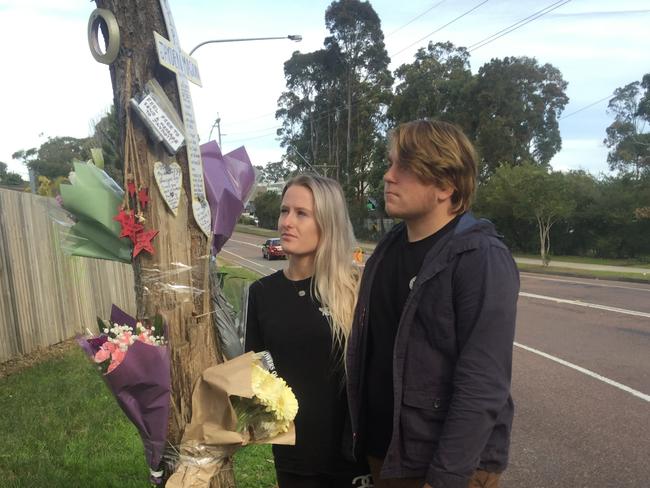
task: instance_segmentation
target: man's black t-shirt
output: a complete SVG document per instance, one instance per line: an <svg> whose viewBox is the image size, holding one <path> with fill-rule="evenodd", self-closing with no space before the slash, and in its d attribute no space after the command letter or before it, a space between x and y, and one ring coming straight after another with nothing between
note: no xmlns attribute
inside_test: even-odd
<svg viewBox="0 0 650 488"><path fill-rule="evenodd" d="M393 244L387 250L378 268L372 285L369 312L368 341L365 387L366 423L366 453L373 457L384 458L392 436L393 414L393 353L394 343L403 308L426 255L441 238L454 229L460 217L459 215L437 232L419 241L408 242L406 228Z"/></svg>
<svg viewBox="0 0 650 488"><path fill-rule="evenodd" d="M326 315L328 311L312 298L310 293L311 279L291 281L285 277L281 270L254 283L250 288L245 349L257 351L268 350L272 355L277 372L292 388L299 403L299 410L295 420L296 434L296 446L273 445L276 470L304 475L326 474L331 476L363 474L363 468L346 461L342 454L344 427L349 414L343 374L344 370L339 346L333 348L331 330Z"/></svg>

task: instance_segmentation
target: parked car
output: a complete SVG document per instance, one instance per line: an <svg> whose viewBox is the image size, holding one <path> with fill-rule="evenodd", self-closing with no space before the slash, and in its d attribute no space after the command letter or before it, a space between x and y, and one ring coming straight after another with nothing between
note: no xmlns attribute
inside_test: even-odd
<svg viewBox="0 0 650 488"><path fill-rule="evenodd" d="M273 259L286 259L286 256L280 244L280 239L278 238L266 240L262 247L262 252L263 258L270 260Z"/></svg>

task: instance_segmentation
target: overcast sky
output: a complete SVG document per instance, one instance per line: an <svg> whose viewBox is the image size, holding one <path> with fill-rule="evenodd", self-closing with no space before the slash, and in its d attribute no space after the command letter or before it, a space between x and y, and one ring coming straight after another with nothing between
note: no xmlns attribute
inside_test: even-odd
<svg viewBox="0 0 650 488"><path fill-rule="evenodd" d="M206 142L215 117L220 116L225 151L244 144L256 165L278 160L283 152L274 135L279 122L274 118L278 98L284 88L283 64L295 49L306 53L321 48L326 34L323 15L330 2L317 0L170 1L182 47L188 52L202 40L301 34L304 40L298 44L287 40L214 44L201 47L194 55L199 65L203 87L193 86L192 91L201 141ZM108 67L93 60L87 44L87 21L96 4L86 1L0 0L0 115L0 161L7 162L11 170L26 174L22 164L10 158L16 150L39 146L47 137L64 136L84 137L90 134L92 122L102 116L113 101ZM597 174L607 171L606 150L602 142L611 119L606 112L607 98L616 88L641 79L650 69L650 0L574 0L471 53L471 66L474 73L490 58L526 55L559 68L568 84L569 104L560 123L564 149L551 161L555 169L585 169ZM559 1L550 0L403 0L377 0L371 2L381 20L392 69L412 60L416 50L429 42L450 41L463 47L472 45ZM443 26L480 4L478 8L440 30Z"/></svg>

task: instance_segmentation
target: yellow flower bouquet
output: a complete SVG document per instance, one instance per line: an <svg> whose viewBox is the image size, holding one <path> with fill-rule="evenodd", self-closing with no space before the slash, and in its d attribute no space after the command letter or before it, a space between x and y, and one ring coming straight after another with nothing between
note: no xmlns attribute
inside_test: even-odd
<svg viewBox="0 0 650 488"><path fill-rule="evenodd" d="M207 488L212 475L222 469L226 461L239 448L251 443L295 444L295 430L293 421L298 411L298 403L289 385L273 371L273 363L269 352L257 353L250 352L223 363L206 369L195 385L193 392L191 422L187 425L179 448L174 473L167 482L167 488Z"/></svg>

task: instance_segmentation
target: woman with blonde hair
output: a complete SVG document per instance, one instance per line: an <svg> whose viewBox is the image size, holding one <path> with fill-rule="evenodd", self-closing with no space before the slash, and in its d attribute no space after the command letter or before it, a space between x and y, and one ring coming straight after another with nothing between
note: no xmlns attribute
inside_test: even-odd
<svg viewBox="0 0 650 488"><path fill-rule="evenodd" d="M368 468L346 460L342 453L345 426L348 421L348 411L344 380L344 352L350 331L356 301L359 272L352 259L355 240L342 190L336 181L321 176L299 175L288 182L283 191L278 227L282 247L289 260L287 268L265 277L254 283L250 288L247 321L246 350L268 350L272 355L277 372L293 389L299 402L299 411L296 420L296 446L272 446L279 488L338 488L368 485Z"/></svg>

